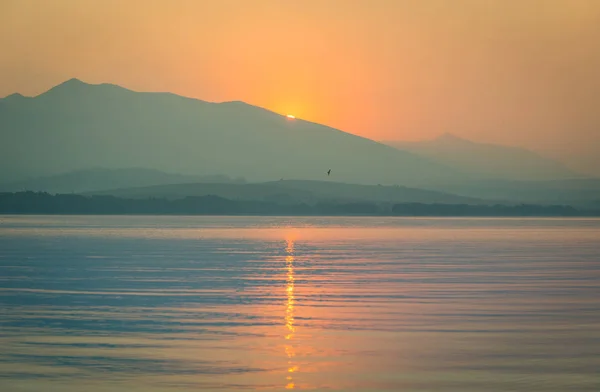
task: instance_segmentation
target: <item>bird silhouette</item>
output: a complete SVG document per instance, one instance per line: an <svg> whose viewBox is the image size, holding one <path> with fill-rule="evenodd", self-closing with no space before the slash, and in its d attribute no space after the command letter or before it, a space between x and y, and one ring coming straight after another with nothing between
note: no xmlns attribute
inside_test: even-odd
<svg viewBox="0 0 600 392"><path fill-rule="evenodd" d="M327 172L328 177L329 176L331 172L331 170L330 168Z"/></svg>

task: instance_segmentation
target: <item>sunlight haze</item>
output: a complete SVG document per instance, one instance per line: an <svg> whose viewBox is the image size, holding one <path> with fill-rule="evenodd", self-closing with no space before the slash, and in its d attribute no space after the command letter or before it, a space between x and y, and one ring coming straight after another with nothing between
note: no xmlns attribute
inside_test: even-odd
<svg viewBox="0 0 600 392"><path fill-rule="evenodd" d="M372 1L316 0L288 2L274 0L158 1L1 0L0 4L0 97L17 92L32 96L73 77L92 83L113 83L138 91L167 91L208 101L242 101L377 140L424 140L448 132L477 141L522 146L563 158L573 165L579 159L592 166L600 143L600 116L596 106L600 98L600 1L591 0L484 1L474 0L446 1L437 0L415 1L378 0Z"/></svg>

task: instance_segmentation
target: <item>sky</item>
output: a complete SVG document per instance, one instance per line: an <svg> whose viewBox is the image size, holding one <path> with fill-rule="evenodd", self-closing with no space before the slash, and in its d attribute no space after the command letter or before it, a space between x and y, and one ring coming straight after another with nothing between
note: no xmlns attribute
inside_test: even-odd
<svg viewBox="0 0 600 392"><path fill-rule="evenodd" d="M378 140L424 140L449 132L472 140L527 147L593 166L600 151L600 0L179 0L0 0L0 97L16 92L34 96L72 77L91 83L112 83L140 91L167 91L212 102L239 100Z"/></svg>

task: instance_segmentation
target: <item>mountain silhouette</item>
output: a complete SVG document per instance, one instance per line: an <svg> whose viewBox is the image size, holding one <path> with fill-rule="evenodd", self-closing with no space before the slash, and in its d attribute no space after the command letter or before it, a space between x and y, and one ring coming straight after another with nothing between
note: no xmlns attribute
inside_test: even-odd
<svg viewBox="0 0 600 392"><path fill-rule="evenodd" d="M92 169L74 171L57 175L45 176L22 181L0 184L0 192L39 191L54 193L79 193L131 187L139 187L168 184L199 183L240 183L245 181L241 178L233 179L226 176L213 175L209 176L182 175L162 172L157 170L139 168L119 169L112 169L96 168Z"/></svg>
<svg viewBox="0 0 600 392"><path fill-rule="evenodd" d="M296 180L281 180L263 183L193 183L169 184L141 187L135 187L94 192L89 192L90 195L109 195L123 198L136 199L163 198L172 200L187 197L207 196L211 195L236 200L246 200L291 203L338 202L366 202L389 203L419 202L428 203L447 203L484 204L490 202L481 199L454 195L449 193L414 188L395 186L361 185L324 181Z"/></svg>
<svg viewBox="0 0 600 392"><path fill-rule="evenodd" d="M433 140L416 142L384 142L387 144L401 150L411 152L462 171L468 172L473 176L483 179L514 180L557 180L577 178L582 176L574 172L558 161L543 157L526 149L492 144L478 143L464 139L449 133L446 133Z"/></svg>
<svg viewBox="0 0 600 392"><path fill-rule="evenodd" d="M598 202L600 198L600 179L587 178L587 179L544 180L536 181L490 180L472 181L463 183L449 184L444 186L436 187L437 190L463 196L486 199L493 199L501 203L508 202L514 202L540 204L559 204L590 208L598 208Z"/></svg>
<svg viewBox="0 0 600 392"><path fill-rule="evenodd" d="M249 181L268 181L283 178L317 180L326 179L325 170L332 168L330 180L350 183L418 186L467 177L463 172L423 157L329 127L299 119L291 119L267 110L238 101L219 103L207 102L166 93L148 93L136 92L111 84L91 85L76 79L71 79L35 97L30 98L11 96L0 100L0 183L99 167L110 168L139 167L186 175L209 175L218 174L245 178Z"/></svg>

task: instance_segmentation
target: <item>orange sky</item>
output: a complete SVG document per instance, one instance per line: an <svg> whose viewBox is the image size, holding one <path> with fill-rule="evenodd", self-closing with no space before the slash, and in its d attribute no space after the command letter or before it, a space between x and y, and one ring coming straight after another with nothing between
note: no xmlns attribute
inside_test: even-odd
<svg viewBox="0 0 600 392"><path fill-rule="evenodd" d="M448 131L471 139L547 149L582 149L600 145L600 1L589 0L152 0L0 0L0 97L17 91L31 96L74 76L91 83L110 82L141 91L167 91L211 101L240 100L376 139L426 139Z"/></svg>

